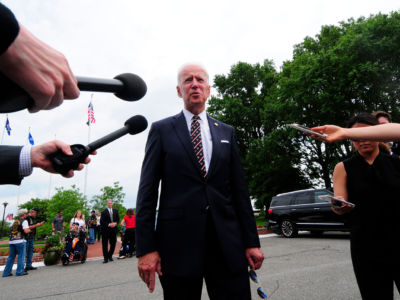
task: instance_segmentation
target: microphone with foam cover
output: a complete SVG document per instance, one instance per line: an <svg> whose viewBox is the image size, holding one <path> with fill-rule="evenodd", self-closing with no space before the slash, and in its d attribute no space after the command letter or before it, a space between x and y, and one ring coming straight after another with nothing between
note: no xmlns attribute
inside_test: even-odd
<svg viewBox="0 0 400 300"><path fill-rule="evenodd" d="M146 118L140 115L137 115L132 117L125 122L125 126L85 146L80 144L71 145L71 149L74 155L70 156L65 154L60 150L54 154L50 155L50 160L52 161L53 167L58 173L65 175L69 170L73 169L77 169L80 163L83 163L86 158L89 154L103 146L119 138L128 133L132 135L139 133L143 131L147 128L148 124Z"/></svg>
<svg viewBox="0 0 400 300"><path fill-rule="evenodd" d="M135 74L129 73L123 73L113 78L115 79L106 79L86 77L77 76L76 78L78 82L78 88L82 91L109 92L113 93L119 98L128 101L136 101L142 98L146 94L147 90L146 84L142 78ZM0 113L6 113L13 112L32 107L34 101L25 90L20 87L7 77L0 72Z"/></svg>

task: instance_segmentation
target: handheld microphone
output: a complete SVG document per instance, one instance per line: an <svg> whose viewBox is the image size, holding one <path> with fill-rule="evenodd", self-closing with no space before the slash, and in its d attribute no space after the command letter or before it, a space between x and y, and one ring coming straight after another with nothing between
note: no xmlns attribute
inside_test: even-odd
<svg viewBox="0 0 400 300"><path fill-rule="evenodd" d="M50 160L52 161L53 167L58 173L65 175L69 170L73 169L77 169L80 163L83 163L86 158L90 153L111 142L119 138L128 133L132 135L139 133L145 130L148 124L146 118L140 115L136 115L128 119L125 123L123 127L91 143L86 146L79 144L71 145L71 149L74 155L70 156L65 154L60 150L50 156Z"/></svg>
<svg viewBox="0 0 400 300"><path fill-rule="evenodd" d="M137 75L130 73L123 73L113 78L115 79L106 79L86 77L77 76L76 78L78 82L78 88L82 91L110 92L115 94L119 98L128 101L136 101L142 98L147 93L147 87L145 81ZM27 92L3 74L0 72L0 113L6 113L13 112L32 107L34 101Z"/></svg>

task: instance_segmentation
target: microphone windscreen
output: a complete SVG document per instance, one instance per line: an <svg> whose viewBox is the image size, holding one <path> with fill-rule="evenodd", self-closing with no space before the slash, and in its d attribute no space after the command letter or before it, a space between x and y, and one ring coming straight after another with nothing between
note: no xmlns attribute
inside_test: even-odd
<svg viewBox="0 0 400 300"><path fill-rule="evenodd" d="M147 87L146 84L142 78L135 74L129 73L124 73L117 76L113 78L119 80L123 83L124 87L122 91L115 93L116 96L122 99L130 101L135 101L140 99L145 95L147 91Z"/></svg>
<svg viewBox="0 0 400 300"><path fill-rule="evenodd" d="M135 115L127 120L124 125L128 127L128 133L132 135L135 134L139 133L143 131L147 128L148 124L148 123L145 117L141 115Z"/></svg>

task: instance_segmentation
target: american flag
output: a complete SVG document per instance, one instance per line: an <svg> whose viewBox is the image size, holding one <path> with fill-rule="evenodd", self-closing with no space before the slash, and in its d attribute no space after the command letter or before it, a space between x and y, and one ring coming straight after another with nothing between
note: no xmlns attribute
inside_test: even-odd
<svg viewBox="0 0 400 300"><path fill-rule="evenodd" d="M93 106L92 102L90 102L88 106L88 118L87 125L90 126L90 123L95 123L94 113Z"/></svg>
<svg viewBox="0 0 400 300"><path fill-rule="evenodd" d="M6 220L12 221L13 219L13 213L11 213L6 216Z"/></svg>

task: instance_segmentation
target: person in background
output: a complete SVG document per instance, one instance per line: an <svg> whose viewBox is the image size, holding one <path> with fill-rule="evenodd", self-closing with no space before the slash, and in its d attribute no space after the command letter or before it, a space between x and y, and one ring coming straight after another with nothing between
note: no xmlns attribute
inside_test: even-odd
<svg viewBox="0 0 400 300"><path fill-rule="evenodd" d="M70 222L70 226L71 228L73 223L78 223L80 227L86 230L86 225L84 217L81 210L78 210L75 214L73 218L72 218Z"/></svg>
<svg viewBox="0 0 400 300"><path fill-rule="evenodd" d="M377 112L373 112L372 114L377 120L379 124L385 124L392 123L392 118L390 114L384 111L375 111ZM400 152L400 144L399 142L395 142L391 141L390 142L386 142L386 144L389 148L390 153L399 156Z"/></svg>
<svg viewBox="0 0 400 300"><path fill-rule="evenodd" d="M135 247L135 219L134 210L132 209L128 209L120 225L124 227L125 227L124 239L122 244L123 250L123 255L118 258L122 259L126 257L126 256L131 257L132 257ZM129 250L126 249L128 248Z"/></svg>
<svg viewBox="0 0 400 300"><path fill-rule="evenodd" d="M78 222L73 222L71 225L70 229L65 239L67 242L65 249L64 254L69 260L69 261L73 261L74 254L79 254L81 249L81 243L83 242L82 239L84 239L85 233L83 233L83 229L80 226Z"/></svg>
<svg viewBox="0 0 400 300"><path fill-rule="evenodd" d="M59 212L58 210L58 215L54 217L52 224L52 235L53 235L57 234L62 235L63 232L65 227L65 221L63 216L63 212L60 210Z"/></svg>
<svg viewBox="0 0 400 300"><path fill-rule="evenodd" d="M100 221L101 217L101 213L102 212L98 211L96 216L96 220L95 235L95 240L97 235L97 241L100 242L101 232L101 226Z"/></svg>
<svg viewBox="0 0 400 300"><path fill-rule="evenodd" d="M89 231L89 235L88 244L94 244L95 242L95 229L97 225L97 220L94 209L93 211L92 209L91 214L89 220L89 225L88 223Z"/></svg>
<svg viewBox="0 0 400 300"><path fill-rule="evenodd" d="M30 232L28 223L26 219L28 210L24 209L21 209L18 211L19 219L14 221L11 230L9 245L9 256L5 267L3 272L2 277L12 276L12 269L16 256L18 256L17 265L16 276L20 276L29 274L24 270L25 251L26 247L25 246L26 241L24 237Z"/></svg>
<svg viewBox="0 0 400 300"><path fill-rule="evenodd" d="M381 299L388 300L393 298L393 282L400 291L400 261L399 257L400 247L396 241L400 235L400 203L396 195L400 195L400 159L396 156L389 155L380 151L379 142L365 139L353 139L353 146L357 151L352 157L337 164L334 170L333 176L334 196L355 204L355 208L345 204L338 208L332 206L332 210L339 215L347 214L351 225L350 248L353 267L361 295L364 300ZM363 113L352 118L349 122L349 128L360 129L380 126L375 117L367 113ZM379 226L372 225L372 219L374 224L379 224Z"/></svg>
<svg viewBox="0 0 400 300"><path fill-rule="evenodd" d="M113 261L112 257L114 253L115 248L117 239L116 235L118 230L119 218L118 210L113 208L113 203L112 199L108 199L107 203L107 207L101 214L101 218L100 220L102 228L101 227L102 235L102 247L104 259L103 263L108 263L108 261ZM108 244L111 246L108 248Z"/></svg>
<svg viewBox="0 0 400 300"><path fill-rule="evenodd" d="M32 270L36 270L37 268L32 266L33 253L34 247L34 240L36 232L36 228L41 226L45 223L44 221L37 223L35 219L37 216L39 212L39 208L32 208L26 219L28 223L30 231L26 236L26 262L25 271Z"/></svg>

